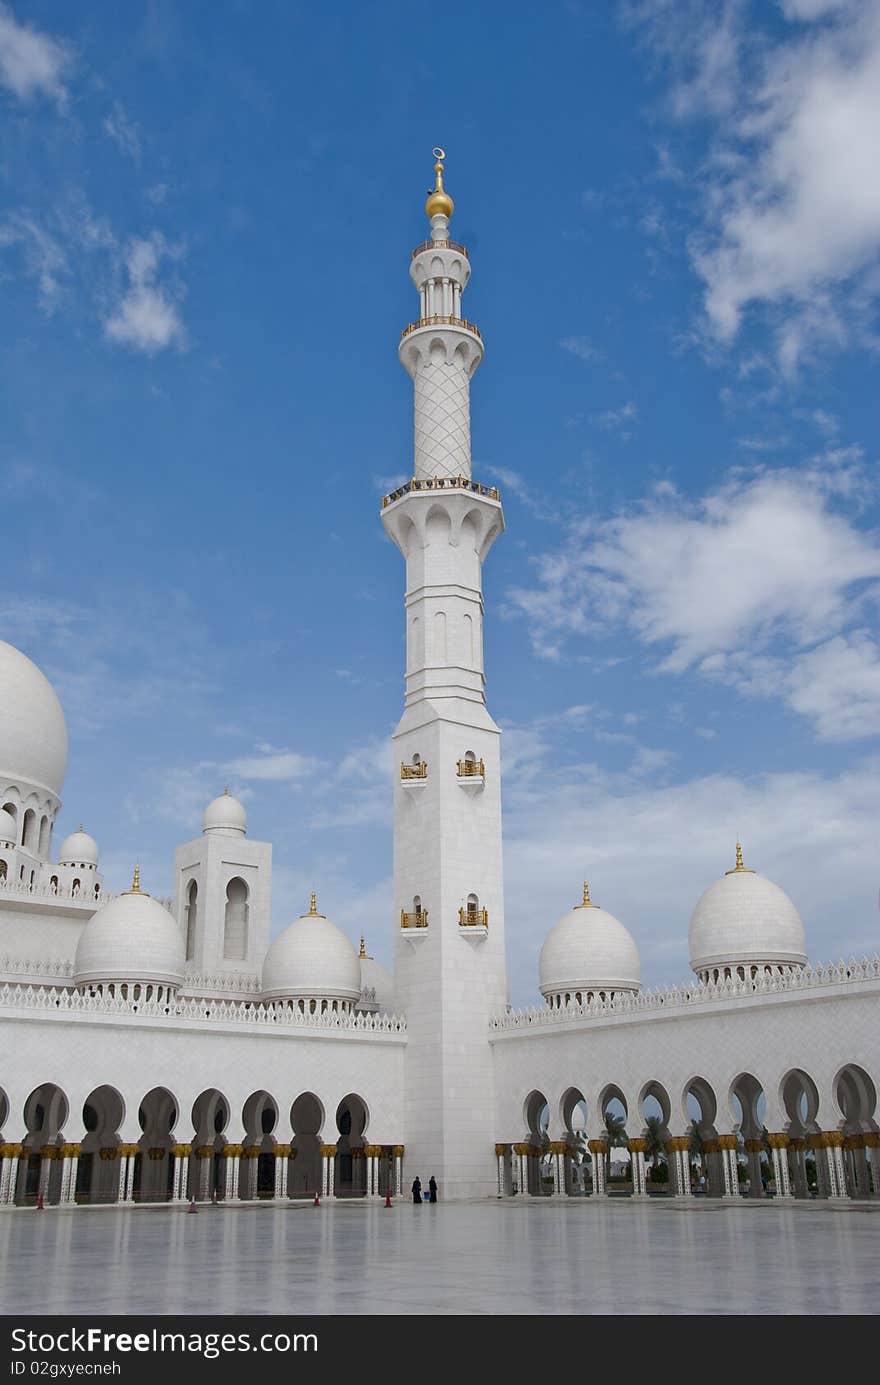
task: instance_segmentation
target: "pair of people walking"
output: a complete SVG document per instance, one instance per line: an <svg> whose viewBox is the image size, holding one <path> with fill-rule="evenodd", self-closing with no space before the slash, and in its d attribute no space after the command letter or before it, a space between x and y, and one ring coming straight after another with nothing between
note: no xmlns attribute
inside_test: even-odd
<svg viewBox="0 0 880 1385"><path fill-rule="evenodd" d="M414 1180L411 1187L413 1203L420 1204L425 1200L433 1203L437 1203L437 1184L434 1176L431 1176L428 1185L427 1197L423 1200L422 1191L422 1184L418 1175Z"/></svg>

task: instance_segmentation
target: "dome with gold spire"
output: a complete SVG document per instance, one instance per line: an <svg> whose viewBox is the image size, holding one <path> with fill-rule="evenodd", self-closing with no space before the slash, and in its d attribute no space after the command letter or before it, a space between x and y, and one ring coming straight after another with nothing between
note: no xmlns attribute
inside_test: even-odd
<svg viewBox="0 0 880 1385"><path fill-rule="evenodd" d="M140 888L140 869L136 866L131 888L98 909L80 934L74 960L74 985L113 991L116 986L153 983L157 987L177 988L182 984L185 962L185 946L182 933L171 914L156 900Z"/></svg>
<svg viewBox="0 0 880 1385"><path fill-rule="evenodd" d="M445 189L443 183L445 151L440 148L435 148L433 152L436 160L434 167L435 177L435 184L434 189L430 191L425 204L427 218L432 219L436 216L443 216L448 220L452 216L454 209L454 201Z"/></svg>
<svg viewBox="0 0 880 1385"><path fill-rule="evenodd" d="M610 998L618 992L637 992L640 987L640 959L634 939L622 923L612 915L591 901L588 884L584 881L583 900L559 920L549 933L541 950L539 965L539 983L541 992L551 1007L582 1003L595 997Z"/></svg>
<svg viewBox="0 0 880 1385"><path fill-rule="evenodd" d="M756 975L802 968L807 961L804 926L796 907L782 889L744 864L742 845L737 841L734 867L708 888L698 901L690 921L689 936L691 967L700 979L709 982L727 979L747 979Z"/></svg>
<svg viewBox="0 0 880 1385"><path fill-rule="evenodd" d="M361 978L358 957L348 937L324 915L318 912L315 892L311 894L309 911L292 922L271 944L264 959L262 975L262 991L264 999L299 1004L304 1011L312 1013L329 1008L348 1011L361 996Z"/></svg>

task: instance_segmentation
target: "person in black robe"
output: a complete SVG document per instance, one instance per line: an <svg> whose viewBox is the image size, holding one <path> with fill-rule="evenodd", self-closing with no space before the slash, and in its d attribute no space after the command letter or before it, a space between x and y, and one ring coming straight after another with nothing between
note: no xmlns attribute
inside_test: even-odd
<svg viewBox="0 0 880 1385"><path fill-rule="evenodd" d="M422 1200L421 1191L421 1182L419 1177L417 1176L414 1180L411 1187L413 1203L416 1204L421 1204Z"/></svg>
<svg viewBox="0 0 880 1385"><path fill-rule="evenodd" d="M434 1176L431 1176L428 1187L429 1187L429 1200L432 1204L437 1202L437 1184Z"/></svg>

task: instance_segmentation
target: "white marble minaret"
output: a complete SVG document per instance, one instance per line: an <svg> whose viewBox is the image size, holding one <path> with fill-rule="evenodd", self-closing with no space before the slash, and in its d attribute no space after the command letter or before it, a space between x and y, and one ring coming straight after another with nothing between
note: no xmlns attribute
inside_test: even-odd
<svg viewBox="0 0 880 1385"><path fill-rule="evenodd" d="M414 382L415 451L413 480L383 500L382 524L406 560L407 655L405 709L394 736L394 965L396 1002L408 1017L405 1124L408 1176L436 1177L445 1196L479 1196L495 1191L492 1068L488 1040L488 1018L506 1005L500 781L500 732L486 709L482 630L482 562L504 525L498 491L471 479L469 383L484 354L479 330L462 316L461 298L471 273L466 249L448 238L453 202L443 187L442 151L436 150L436 185L426 204L432 238L414 250L409 271L420 297L420 317L403 331L398 355Z"/></svg>

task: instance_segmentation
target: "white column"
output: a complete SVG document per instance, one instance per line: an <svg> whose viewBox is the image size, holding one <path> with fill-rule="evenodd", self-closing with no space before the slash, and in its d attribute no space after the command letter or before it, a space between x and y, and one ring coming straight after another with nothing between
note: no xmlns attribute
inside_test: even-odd
<svg viewBox="0 0 880 1385"><path fill-rule="evenodd" d="M499 1199L504 1196L504 1153L496 1153L497 1165L497 1195Z"/></svg>
<svg viewBox="0 0 880 1385"><path fill-rule="evenodd" d="M135 1168L136 1154L130 1154L127 1161L127 1174L124 1197L126 1201L131 1201L133 1197L133 1187Z"/></svg>
<svg viewBox="0 0 880 1385"><path fill-rule="evenodd" d="M118 1179L117 1202L124 1202L126 1197L126 1188L128 1168L128 1156L120 1151L118 1155L119 1175Z"/></svg>
<svg viewBox="0 0 880 1385"><path fill-rule="evenodd" d="M14 1189L13 1171L17 1166L17 1155L4 1154L0 1174L0 1205L5 1205L11 1202Z"/></svg>
<svg viewBox="0 0 880 1385"><path fill-rule="evenodd" d="M53 1160L51 1156L42 1155L41 1158L38 1189L38 1194L45 1199L48 1195L49 1185Z"/></svg>
<svg viewBox="0 0 880 1385"><path fill-rule="evenodd" d="M402 1156L395 1152L394 1159L394 1164L395 1172L394 1179L395 1195L399 1197L402 1193Z"/></svg>
<svg viewBox="0 0 880 1385"><path fill-rule="evenodd" d="M328 1160L328 1181L327 1198L334 1198L335 1161L335 1156L331 1156Z"/></svg>
<svg viewBox="0 0 880 1385"><path fill-rule="evenodd" d="M282 1199L285 1195L286 1176L285 1178L287 1159L283 1156L279 1156L276 1150L275 1166L274 1189L274 1196L276 1200Z"/></svg>
<svg viewBox="0 0 880 1385"><path fill-rule="evenodd" d="M588 1142L592 1158L592 1166L593 1186L592 1191L594 1196L605 1196L607 1191L605 1177L605 1147L603 1141L593 1140Z"/></svg>
<svg viewBox="0 0 880 1385"><path fill-rule="evenodd" d="M366 1194L367 1198L371 1198L374 1194L375 1159L372 1154L365 1154L366 1166Z"/></svg>
<svg viewBox="0 0 880 1385"><path fill-rule="evenodd" d="M175 1201L186 1201L186 1171L188 1159L188 1154L179 1153L174 1155L175 1162L174 1169L173 1196Z"/></svg>
<svg viewBox="0 0 880 1385"><path fill-rule="evenodd" d="M563 1195L564 1188L562 1174L562 1154L558 1151L554 1151L553 1157L554 1181L554 1194L558 1197Z"/></svg>
<svg viewBox="0 0 880 1385"><path fill-rule="evenodd" d="M225 1163L225 1200L230 1201L237 1200L238 1194L238 1177L239 1155L227 1153Z"/></svg>
<svg viewBox="0 0 880 1385"><path fill-rule="evenodd" d="M737 1162L736 1145L729 1147L721 1146L722 1167L724 1176L724 1199L738 1199L740 1195Z"/></svg>

